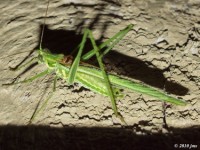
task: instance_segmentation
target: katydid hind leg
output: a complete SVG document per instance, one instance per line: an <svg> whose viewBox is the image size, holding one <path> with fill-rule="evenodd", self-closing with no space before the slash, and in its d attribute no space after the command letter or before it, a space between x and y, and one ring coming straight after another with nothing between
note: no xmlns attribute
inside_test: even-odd
<svg viewBox="0 0 200 150"><path fill-rule="evenodd" d="M90 38L92 44L95 51L96 57L100 67L105 83L108 91L108 95L110 96L111 101L113 110L115 114L118 118L120 118L121 121L126 124L125 120L124 119L120 113L119 113L116 105L116 101L113 90L112 86L110 82L107 74L105 70L104 63L103 65L101 54L100 56L99 50L97 46L91 31L89 30L88 29L89 34L89 38Z"/></svg>
<svg viewBox="0 0 200 150"><path fill-rule="evenodd" d="M120 40L132 29L133 25L131 25L127 26L124 30L119 31L116 35L117 35L116 38L115 38L110 42L109 43L108 47L103 51L101 55L102 57L108 53L117 43L119 43Z"/></svg>
<svg viewBox="0 0 200 150"><path fill-rule="evenodd" d="M99 50L102 50L103 48L108 47L100 54L103 56L107 54L122 38L133 28L133 25L131 24L129 25L125 28L114 35L114 36L107 40L103 43L98 46ZM83 60L87 60L94 56L95 54L95 50L93 49L91 50L85 54L83 55L81 59Z"/></svg>

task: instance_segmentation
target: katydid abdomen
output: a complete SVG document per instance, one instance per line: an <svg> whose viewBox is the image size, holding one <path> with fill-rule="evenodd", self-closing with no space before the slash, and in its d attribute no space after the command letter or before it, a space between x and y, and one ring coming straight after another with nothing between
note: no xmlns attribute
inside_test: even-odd
<svg viewBox="0 0 200 150"><path fill-rule="evenodd" d="M79 66L78 69L75 79L75 83L76 82L89 89L97 93L101 94L105 96L109 96L109 94L106 87L104 79L102 77L98 77L91 74L92 72L96 71L95 70L100 72L100 73L102 72L98 69L90 67ZM65 66L66 65L58 64L57 63L57 67L55 69L56 74L61 78L62 78L67 81L70 68ZM115 88L114 86L113 91L114 89L114 95L117 97L122 97L122 95L119 88ZM85 69L89 71L89 72L85 72L81 70L84 69ZM89 73L90 71L91 73Z"/></svg>
<svg viewBox="0 0 200 150"><path fill-rule="evenodd" d="M126 79L116 75L108 74L109 80L113 87L115 92L114 92L116 97L118 96L122 96L122 92L119 92L120 90L126 88L139 93L148 95L156 98L157 99L175 104L179 105L183 105L187 104L183 101L168 95L163 92L156 89L140 83L138 83L129 79ZM76 76L75 81L81 84L91 90L97 93L107 96L109 96L109 94L105 85L105 83L101 70L96 68L83 66L79 66L77 72ZM56 71L57 75L67 80L68 76L69 68L61 64L58 64Z"/></svg>

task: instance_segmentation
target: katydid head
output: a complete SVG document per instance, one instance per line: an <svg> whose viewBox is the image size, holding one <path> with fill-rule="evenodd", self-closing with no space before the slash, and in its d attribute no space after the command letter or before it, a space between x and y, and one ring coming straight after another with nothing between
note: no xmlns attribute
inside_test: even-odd
<svg viewBox="0 0 200 150"><path fill-rule="evenodd" d="M42 48L38 49L38 62L42 64L43 63L45 62L44 59L43 55L44 57L43 50L41 49Z"/></svg>
<svg viewBox="0 0 200 150"><path fill-rule="evenodd" d="M54 64L58 62L60 62L64 59L64 55L62 54L53 54L47 49L41 49L41 47L38 51L38 62L41 63L50 64Z"/></svg>

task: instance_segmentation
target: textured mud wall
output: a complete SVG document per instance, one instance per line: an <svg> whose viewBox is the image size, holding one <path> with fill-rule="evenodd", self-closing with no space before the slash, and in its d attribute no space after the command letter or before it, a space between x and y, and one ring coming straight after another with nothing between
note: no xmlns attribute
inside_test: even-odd
<svg viewBox="0 0 200 150"><path fill-rule="evenodd" d="M200 122L199 116L200 112L200 44L200 2L191 0L179 1L159 1L155 0L149 1L137 1L128 0L118 1L104 0L100 1L90 0L85 1L51 0L46 21L47 26L44 33L43 48L47 48L53 52L62 53L66 52L66 54L80 42L82 35L81 36L84 26L90 28L99 43L111 37L129 24L134 24L134 27L120 43L113 48L113 50L104 60L108 69L118 74L139 80L154 87L164 90L187 101L187 105L183 107L168 104L165 115L168 126L181 128L199 126ZM22 80L45 70L45 66L41 65L34 66L14 72L10 71L8 67L14 67L20 64L23 60L27 61L37 55L36 49L39 44L41 29L43 23L47 2L43 1L27 1L23 0L17 1L8 0L0 2L0 50L1 54L0 63L1 76L0 77L0 84L12 82L15 77L18 80ZM58 80L57 89L44 111L37 116L34 124L45 124L58 127L67 126L99 126L120 127L120 121L114 116L109 98L94 93L76 84L73 86L67 86L66 82L62 80ZM49 75L27 84L19 84L7 87L0 87L0 125L12 124L23 125L27 124L39 102L47 98L52 89L53 75ZM117 102L120 113L123 115L128 125L133 127L133 131L140 133L143 131L154 132L166 132L163 128L163 112L162 103L154 98L136 93L125 89L125 97Z"/></svg>

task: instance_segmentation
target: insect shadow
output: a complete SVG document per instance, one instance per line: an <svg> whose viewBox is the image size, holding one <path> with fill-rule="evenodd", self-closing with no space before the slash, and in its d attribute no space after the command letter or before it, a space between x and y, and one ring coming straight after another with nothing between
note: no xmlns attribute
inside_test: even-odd
<svg viewBox="0 0 200 150"><path fill-rule="evenodd" d="M188 92L187 88L177 83L170 81L169 81L164 77L163 72L167 70L161 70L157 68L153 68L148 65L150 64L139 59L125 55L120 53L116 50L112 50L104 57L106 61L106 64L109 64L107 68L108 71L110 68L116 72L118 74L134 79L139 80L149 85L163 90L164 89L168 92L177 95L184 95ZM52 30L47 27L49 26L45 26L43 41L42 45L43 49L47 49L52 53L56 54L60 54L61 53L65 55L69 55L80 43L82 39L82 34L78 34L74 31L69 31L61 29L59 30ZM93 49L90 40L88 39L85 45L84 52L82 53L85 53ZM96 61L96 57L93 57L91 61L87 62L92 64L93 65L97 65ZM98 46L101 42L102 44L101 40L96 40ZM39 48L39 45L35 48ZM42 29L42 24L41 26L41 31Z"/></svg>
<svg viewBox="0 0 200 150"><path fill-rule="evenodd" d="M112 50L104 57L108 62L107 68L108 72L110 67L112 71L114 67L114 71L118 74L126 76L134 79L139 80L149 85L160 89L164 89L168 92L177 95L185 95L188 91L188 89L180 84L169 81L164 77L163 72L167 70L162 70L155 68L149 67L148 63L136 58L131 57L117 52L117 50ZM76 31L70 31L61 29L53 30L49 29L48 26L44 25L44 35L42 41L42 49L48 49L51 53L68 55L80 44L83 35L80 32L85 23L83 19L77 26ZM100 13L107 9L107 4L111 5L115 4L120 7L120 4L118 4L118 1L104 0L105 3L99 4L96 9L96 5L88 5L69 3L71 4L64 4L60 7L66 8L71 5L74 5L74 7L94 8L95 6L96 11L100 11L94 17L92 22L88 26L89 29L93 29L97 22L100 22L102 18L100 17L118 18L123 20L124 19L114 13L104 14ZM104 33L109 25L110 21L106 22L104 21L102 29L100 38L96 42L98 46L102 42ZM83 54L87 52L92 49L91 41L87 40L83 53ZM20 62L16 67L16 68L22 64L34 51L32 51ZM95 56L86 63L92 63L92 65L97 65ZM41 38L43 23L40 26L40 34L38 38ZM38 50L40 43L34 48ZM85 12L78 12L82 14ZM23 71L24 74L27 70ZM77 55L74 53L74 57Z"/></svg>

